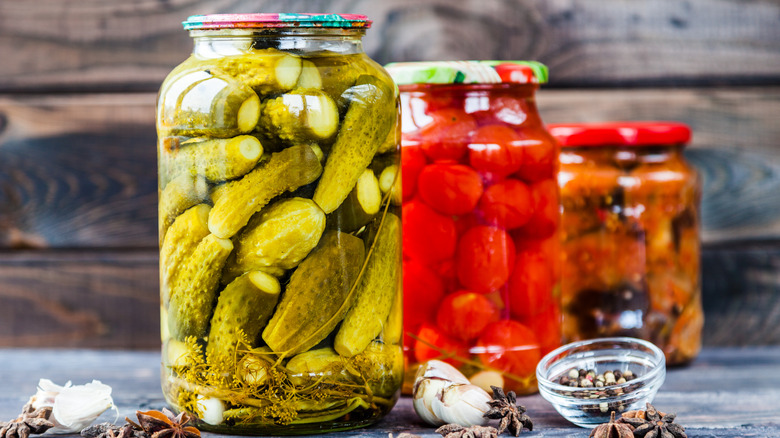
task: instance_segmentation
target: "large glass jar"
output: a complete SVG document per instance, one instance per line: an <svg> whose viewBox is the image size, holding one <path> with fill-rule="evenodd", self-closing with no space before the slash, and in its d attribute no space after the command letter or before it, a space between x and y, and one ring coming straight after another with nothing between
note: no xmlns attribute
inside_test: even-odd
<svg viewBox="0 0 780 438"><path fill-rule="evenodd" d="M416 365L431 359L442 359L458 367L477 384L502 386L522 394L536 391L535 368L542 355L560 345L557 258L558 228L557 145L539 119L534 97L537 87L548 78L546 67L536 62L508 61L399 63L386 66L401 89L402 126L404 298L408 375L413 375Z"/></svg>
<svg viewBox="0 0 780 438"><path fill-rule="evenodd" d="M371 22L363 16L300 14L194 15L183 24L195 41L192 55L173 70L161 87L158 104L161 309L163 352L162 386L166 399L175 410L188 412L207 430L239 434L294 434L355 428L375 422L389 411L399 396L403 377L401 277L401 224L399 208L391 204L399 169L398 90L383 68L364 55L361 39Z"/></svg>
<svg viewBox="0 0 780 438"><path fill-rule="evenodd" d="M613 122L615 123L551 125L550 130L562 145L559 179L562 208L561 236L563 260L562 292L563 336L569 341L608 336L633 336L651 341L663 349L669 364L680 364L692 360L700 350L703 321L699 276L700 263L698 206L700 199L700 185L695 171L686 161L682 152L690 137L690 130L685 124L670 122Z"/></svg>

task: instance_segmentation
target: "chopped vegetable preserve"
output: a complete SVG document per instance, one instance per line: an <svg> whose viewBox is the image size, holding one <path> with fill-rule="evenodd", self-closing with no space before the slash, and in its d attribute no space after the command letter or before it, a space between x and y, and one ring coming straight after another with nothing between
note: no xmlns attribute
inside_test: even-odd
<svg viewBox="0 0 780 438"><path fill-rule="evenodd" d="M546 78L546 67L534 62L469 62L397 63L386 66L401 89L402 114L403 232L405 332L408 367L413 371L417 364L432 359L441 359L459 367L468 377L484 370L500 377L490 382L524 394L536 391L535 367L542 355L560 345L559 275L556 231L558 222L557 144L543 126L535 107L534 92Z"/></svg>
<svg viewBox="0 0 780 438"><path fill-rule="evenodd" d="M200 428L224 433L278 435L349 429L374 423L390 410L400 394L403 370L401 297L400 140L397 88L383 68L364 55L360 40L370 22L363 16L312 14L196 15L184 23L196 42L192 56L173 70L161 87L158 104L160 211L161 323L163 347L163 393L172 408L191 414Z"/></svg>
<svg viewBox="0 0 780 438"><path fill-rule="evenodd" d="M609 336L631 336L649 340L661 348L671 364L684 363L694 358L700 349L703 320L699 278L699 240L698 211L700 188L695 170L686 163L681 150L690 138L690 129L683 124L667 122L617 122L598 124L554 125L549 128L562 144L561 168L559 176L562 208L561 239L563 257L562 296L564 338L570 341Z"/></svg>

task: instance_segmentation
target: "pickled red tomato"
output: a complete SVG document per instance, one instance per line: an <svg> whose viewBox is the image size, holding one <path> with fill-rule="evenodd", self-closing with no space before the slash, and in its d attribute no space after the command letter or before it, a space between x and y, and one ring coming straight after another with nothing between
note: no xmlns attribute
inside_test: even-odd
<svg viewBox="0 0 780 438"><path fill-rule="evenodd" d="M417 184L420 197L424 202L438 212L447 215L458 215L467 213L474 209L482 195L483 187L479 174L468 166L451 163L435 163L426 166L419 174Z"/></svg>
<svg viewBox="0 0 780 438"><path fill-rule="evenodd" d="M524 152L523 137L511 128L505 125L494 124L481 127L474 134L468 147L469 151L469 160L472 167L482 172L494 173L501 177L509 175L519 170L523 164Z"/></svg>
<svg viewBox="0 0 780 438"><path fill-rule="evenodd" d="M477 338L488 324L499 320L500 314L498 309L494 303L484 295L466 290L462 290L446 296L439 307L436 320L438 325L446 334L465 341Z"/></svg>
<svg viewBox="0 0 780 438"><path fill-rule="evenodd" d="M401 150L402 186L402 196L404 201L411 200L416 191L418 176L427 163L425 156L419 146L404 144Z"/></svg>
<svg viewBox="0 0 780 438"><path fill-rule="evenodd" d="M558 187L557 182L553 179L547 179L531 184L531 189L533 204L533 214L527 223L517 231L522 235L538 239L542 239L550 236L554 234L557 228L560 214L558 196Z"/></svg>
<svg viewBox="0 0 780 438"><path fill-rule="evenodd" d="M457 108L445 108L429 114L431 122L420 130L421 146L424 153L432 160L442 160L446 159L457 160L464 156L467 150L470 137L477 128L477 124L474 118L461 109Z"/></svg>
<svg viewBox="0 0 780 438"><path fill-rule="evenodd" d="M484 222L480 218L479 211L473 211L467 214L458 216L454 218L456 229L458 236L462 236L466 232L472 228L479 225L484 225Z"/></svg>
<svg viewBox="0 0 780 438"><path fill-rule="evenodd" d="M522 233L511 233L513 238L517 252L526 251L537 251L551 267L553 275L554 281L560 278L561 264L561 255L560 242L558 236L554 235L543 239L537 239L522 235Z"/></svg>
<svg viewBox="0 0 780 438"><path fill-rule="evenodd" d="M515 266L508 283L508 304L511 315L518 318L535 315L546 309L552 302L552 291L554 284L554 280L551 266L542 254L537 251L529 250L523 250L517 254Z"/></svg>
<svg viewBox="0 0 780 438"><path fill-rule="evenodd" d="M517 177L528 182L534 182L542 180L546 178L552 178L554 174L557 156L557 151L555 145L554 140L543 133L534 136L534 140L527 143L525 149L524 161L516 174Z"/></svg>
<svg viewBox="0 0 780 438"><path fill-rule="evenodd" d="M561 345L561 316L559 306L555 303L551 303L548 307L537 315L520 318L519 321L531 329L537 337L540 345L542 356Z"/></svg>
<svg viewBox="0 0 780 438"><path fill-rule="evenodd" d="M508 279L514 266L515 254L514 244L510 236L502 229L489 226L476 226L467 231L461 238L457 245L456 262L458 277L461 284L470 290L482 293L488 293L502 286Z"/></svg>
<svg viewBox="0 0 780 438"><path fill-rule="evenodd" d="M432 264L431 268L440 278L444 286L445 291L449 291L457 289L458 283L455 263L454 259L448 259Z"/></svg>
<svg viewBox="0 0 780 438"><path fill-rule="evenodd" d="M454 366L458 366L462 363L452 356L463 358L469 358L469 348L467 344L447 335L442 331L434 326L429 324L423 324L416 333L417 338L414 342L414 355L416 360L421 363L434 359L438 359L448 363Z"/></svg>
<svg viewBox="0 0 780 438"><path fill-rule="evenodd" d="M531 329L516 321L510 320L500 320L487 326L485 330L478 340L477 345L481 350L477 355L482 362L488 365L519 376L532 375L535 371L536 366L541 357L541 353L537 337Z"/></svg>
<svg viewBox="0 0 780 438"><path fill-rule="evenodd" d="M533 213L532 206L532 194L527 185L520 181L513 179L507 179L491 186L486 189L479 203L479 209L484 220L488 223L506 229L513 229L524 225L531 217Z"/></svg>
<svg viewBox="0 0 780 438"><path fill-rule="evenodd" d="M417 198L404 204L402 217L403 229L403 252L405 256L423 262L434 262L450 258L455 254L456 240L456 228L452 218L438 213Z"/></svg>
<svg viewBox="0 0 780 438"><path fill-rule="evenodd" d="M430 269L424 265L413 260L403 261L404 319L404 332L414 332L422 323L434 320L439 303L444 297L444 287L440 278Z"/></svg>

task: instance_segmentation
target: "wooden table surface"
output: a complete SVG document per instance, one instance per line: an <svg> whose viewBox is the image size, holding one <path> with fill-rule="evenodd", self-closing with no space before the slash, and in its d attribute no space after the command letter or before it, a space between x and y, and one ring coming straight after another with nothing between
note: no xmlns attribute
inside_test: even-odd
<svg viewBox="0 0 780 438"><path fill-rule="evenodd" d="M742 348L706 348L694 363L686 367L669 369L666 380L653 404L662 411L678 413L677 421L686 427L689 437L780 437L780 347L748 347ZM160 409L164 404L159 384L160 356L155 352L64 350L0 349L0 419L14 418L26 401L35 391L39 378L48 378L61 385L70 379L75 384L83 384L95 378L113 387L114 400L122 420L126 416L134 417L135 409ZM587 437L589 431L567 423L539 394L520 398L520 403L526 406L536 429L520 435L530 437ZM433 428L428 428L417 419L408 397L403 397L387 418L374 426L349 432L334 433L327 436L357 436L386 437L388 433L410 432L427 437L438 437Z"/></svg>

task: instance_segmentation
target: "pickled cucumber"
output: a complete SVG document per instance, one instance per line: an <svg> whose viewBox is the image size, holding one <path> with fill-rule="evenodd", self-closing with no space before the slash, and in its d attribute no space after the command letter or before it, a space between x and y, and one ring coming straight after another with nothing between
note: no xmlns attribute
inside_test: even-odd
<svg viewBox="0 0 780 438"><path fill-rule="evenodd" d="M391 344L400 345L403 334L403 293L401 276L398 276L398 285L397 283L398 292L396 293L394 301L389 313L387 321L384 324L382 329L381 338L383 342Z"/></svg>
<svg viewBox="0 0 780 438"><path fill-rule="evenodd" d="M269 160L264 162L240 179L229 183L222 189L216 202L209 215L209 230L218 237L229 238L236 234L249 220L252 215L263 207L275 196L312 182L318 178L322 172L322 167L316 155L308 145L292 146L272 155Z"/></svg>
<svg viewBox="0 0 780 438"><path fill-rule="evenodd" d="M330 139L337 132L339 121L339 115L335 102L321 90L312 88L294 89L293 91L262 102L258 124L258 128L265 136L293 144Z"/></svg>
<svg viewBox="0 0 780 438"><path fill-rule="evenodd" d="M159 236L161 244L164 240L164 237L168 229L179 215L191 207L204 201L208 195L208 185L206 181L202 176L187 174L182 174L168 183L160 193L159 202Z"/></svg>
<svg viewBox="0 0 780 438"><path fill-rule="evenodd" d="M259 116L260 104L259 96L249 87L228 76L218 76L208 69L202 70L197 69L170 76L164 85L158 105L158 136L176 136L229 138L252 131L256 125Z"/></svg>
<svg viewBox="0 0 780 438"><path fill-rule="evenodd" d="M171 293L168 322L171 336L177 340L184 341L189 336L201 337L206 335L206 329L210 319L222 268L233 247L232 242L228 239L221 239L212 234L203 238L195 249L182 265L181 271L176 277Z"/></svg>
<svg viewBox="0 0 780 438"><path fill-rule="evenodd" d="M390 192L390 198L389 198L393 205L400 206L402 203L402 195L401 176L399 173L399 166L394 164L393 165L387 166L381 173L379 177L379 185L383 194Z"/></svg>
<svg viewBox="0 0 780 438"><path fill-rule="evenodd" d="M325 382L329 383L340 382L349 382L353 380L346 370L346 360L331 348L322 348L307 351L296 355L290 359L286 366L290 379L293 384L301 386L310 384L321 379Z"/></svg>
<svg viewBox="0 0 780 438"><path fill-rule="evenodd" d="M275 49L269 48L239 55L223 57L212 61L216 70L226 73L261 94L267 94L284 92L292 89L298 81L302 67L301 58Z"/></svg>
<svg viewBox="0 0 780 438"><path fill-rule="evenodd" d="M373 76L364 75L358 78L356 85L347 91L352 97L341 127L327 159L321 178L314 195L313 200L327 213L333 212L347 197L365 168L369 165L374 155L394 123L394 118L387 116L394 111L396 103L395 90L388 84Z"/></svg>
<svg viewBox="0 0 780 438"><path fill-rule="evenodd" d="M325 228L325 216L321 209L311 200L302 198L292 198L279 201L262 210L256 224L254 218L237 241L234 262L236 267L245 271L260 267L278 267L284 269L290 269L296 266L316 247Z"/></svg>
<svg viewBox="0 0 780 438"><path fill-rule="evenodd" d="M400 113L400 101L398 107L394 115L396 120L394 120L396 128L390 130L384 140L380 146L377 151L378 154L384 154L398 151L400 147L400 143L402 132L400 123L396 123Z"/></svg>
<svg viewBox="0 0 780 438"><path fill-rule="evenodd" d="M365 373L364 377L374 396L389 398L397 394L403 381L404 361L403 351L401 345L394 345L375 341L370 343L366 349L360 354L354 357L353 359L357 365L363 365L360 369Z"/></svg>
<svg viewBox="0 0 780 438"><path fill-rule="evenodd" d="M319 71L316 65L312 61L306 60L302 60L302 69L296 85L297 88L311 88L322 89L322 79Z"/></svg>
<svg viewBox="0 0 780 438"><path fill-rule="evenodd" d="M192 253L202 239L209 234L207 223L210 206L206 204L199 204L186 211L177 218L166 234L160 250L160 279L163 305L167 306L170 298L171 289L174 283L174 279L186 257Z"/></svg>
<svg viewBox="0 0 780 438"><path fill-rule="evenodd" d="M374 240L373 248L369 254L364 273L359 281L353 306L346 315L335 338L334 349L343 356L351 357L361 352L382 332L383 326L387 320L392 306L398 293L399 266L401 262L400 238L401 220L392 213L387 213Z"/></svg>
<svg viewBox="0 0 780 438"><path fill-rule="evenodd" d="M365 169L358 179L353 189L339 208L328 216L328 224L329 228L334 228L349 232L357 230L370 222L373 217L380 211L382 200L382 195L379 182L371 169Z"/></svg>
<svg viewBox="0 0 780 438"><path fill-rule="evenodd" d="M161 155L161 167L166 172L160 175L161 179L166 176L173 177L183 173L203 175L207 180L213 183L238 178L253 169L260 159L263 152L263 147L257 138L247 135L242 135L230 139L194 140L183 142L180 147Z"/></svg>
<svg viewBox="0 0 780 438"><path fill-rule="evenodd" d="M334 230L325 233L321 239L319 245L299 265L290 278L282 299L269 323L262 333L263 340L276 352L280 354L292 355L309 349L327 337L351 307L355 295L354 286L363 264L365 253L363 241L354 236Z"/></svg>
<svg viewBox="0 0 780 438"><path fill-rule="evenodd" d="M307 59L316 66L320 76L321 86L320 88L340 103L338 98L348 89L354 85L358 78L362 73L362 69L358 68L359 63L363 61L359 55L327 55L323 56L314 56ZM339 105L340 110L346 109L346 105Z"/></svg>
<svg viewBox="0 0 780 438"><path fill-rule="evenodd" d="M236 354L236 348L243 334L250 343L254 343L261 329L269 320L277 303L281 289L279 282L276 278L265 273L257 271L253 271L239 277L224 288L220 294L211 322L206 353L209 362L216 364L226 364L228 369L232 369L235 365L240 356Z"/></svg>

